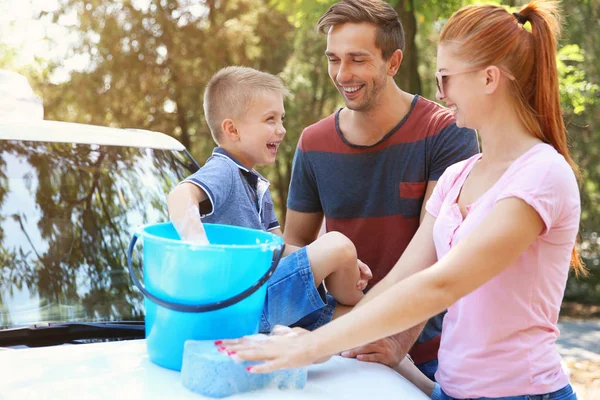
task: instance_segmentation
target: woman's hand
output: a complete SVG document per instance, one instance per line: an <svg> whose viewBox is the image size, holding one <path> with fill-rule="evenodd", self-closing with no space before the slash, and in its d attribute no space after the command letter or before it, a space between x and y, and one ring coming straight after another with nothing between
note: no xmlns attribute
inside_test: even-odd
<svg viewBox="0 0 600 400"><path fill-rule="evenodd" d="M271 336L259 339L248 337L237 339L219 341L215 342L216 345L223 346L225 351L231 355L235 355L240 359L250 361L264 361L264 363L247 368L250 373L266 373L281 369L287 369L303 367L318 362L325 362L329 357L324 358L323 354L319 354L318 349L310 344L310 332L299 328L290 328L278 326L275 327Z"/></svg>
<svg viewBox="0 0 600 400"><path fill-rule="evenodd" d="M281 336L290 335L294 336L310 333L310 331L306 329L298 327L291 328L287 326L281 325L276 325L271 331L270 335L274 335ZM318 364L323 363L327 361L333 356L327 355L316 360L313 364Z"/></svg>

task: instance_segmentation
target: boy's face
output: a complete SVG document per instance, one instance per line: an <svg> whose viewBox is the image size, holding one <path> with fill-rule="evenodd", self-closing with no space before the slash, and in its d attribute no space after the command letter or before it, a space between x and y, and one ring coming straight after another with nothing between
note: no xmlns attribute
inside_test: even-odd
<svg viewBox="0 0 600 400"><path fill-rule="evenodd" d="M328 33L326 54L328 61L328 71L330 77L343 98L347 108L356 111L370 111L376 108L378 100L386 85L388 77L387 72L387 62L383 59L381 51L375 44L376 25L368 23L346 23L333 26Z"/></svg>
<svg viewBox="0 0 600 400"><path fill-rule="evenodd" d="M256 165L269 165L274 163L279 146L282 141L286 131L283 125L285 118L285 113L282 94L277 92L266 92L257 94L246 113L243 117L235 121L235 126L239 134L239 139L237 143L238 151L236 155L239 159L246 167L251 169Z"/></svg>

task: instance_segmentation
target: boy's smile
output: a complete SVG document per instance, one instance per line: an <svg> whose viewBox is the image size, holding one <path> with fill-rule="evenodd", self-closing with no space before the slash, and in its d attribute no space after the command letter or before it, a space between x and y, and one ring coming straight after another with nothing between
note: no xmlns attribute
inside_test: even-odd
<svg viewBox="0 0 600 400"><path fill-rule="evenodd" d="M273 142L267 143L267 147L271 152L274 155L272 156L276 156L278 149L281 143L281 141L277 142Z"/></svg>

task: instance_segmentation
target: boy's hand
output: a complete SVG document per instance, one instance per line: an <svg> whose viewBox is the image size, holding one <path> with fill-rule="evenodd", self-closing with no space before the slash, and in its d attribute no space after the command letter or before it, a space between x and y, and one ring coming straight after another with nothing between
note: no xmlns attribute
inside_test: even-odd
<svg viewBox="0 0 600 400"><path fill-rule="evenodd" d="M184 182L171 191L168 197L168 207L169 217L181 240L199 245L205 245L209 244L201 219L199 204L203 201L207 199L205 192L199 187L191 183Z"/></svg>
<svg viewBox="0 0 600 400"><path fill-rule="evenodd" d="M179 215L172 215L176 213L173 213L169 216L182 241L190 242L199 245L208 245L209 243L202 223L200 219L199 208L191 205L184 213L179 213Z"/></svg>
<svg viewBox="0 0 600 400"><path fill-rule="evenodd" d="M194 220L189 220L178 224L173 221L175 227L179 234L182 241L189 242L198 245L206 245L210 244L208 240L203 226L199 223L195 223Z"/></svg>
<svg viewBox="0 0 600 400"><path fill-rule="evenodd" d="M203 235L193 235L182 238L185 241L191 243L195 245L208 245L210 244L205 234Z"/></svg>
<svg viewBox="0 0 600 400"><path fill-rule="evenodd" d="M365 289L367 286L369 280L373 277L372 273L370 269L365 263L360 260L358 260L358 265L360 276L359 280L357 283L357 289L361 290L361 291Z"/></svg>

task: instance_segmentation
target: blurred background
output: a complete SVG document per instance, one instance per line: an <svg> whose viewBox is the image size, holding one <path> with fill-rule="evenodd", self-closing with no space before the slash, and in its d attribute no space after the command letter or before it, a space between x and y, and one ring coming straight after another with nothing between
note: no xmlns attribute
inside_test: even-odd
<svg viewBox="0 0 600 400"><path fill-rule="evenodd" d="M201 164L205 161L214 146L202 113L202 97L205 84L213 73L227 65L245 65L280 75L293 95L286 103L288 133L274 166L260 169L271 181L278 214L283 226L291 163L298 138L303 129L341 106L342 102L327 74L324 37L315 32L316 19L335 1L329 0L0 0L0 68L20 73L27 78L43 103L45 119L160 131L178 139ZM563 33L557 58L561 77L561 98L573 153L583 172L581 187L583 210L581 224L581 254L591 273L590 277L569 280L563 311L564 318L600 318L600 141L600 64L596 58L600 51L600 0L562 0L564 10ZM430 99L435 99L434 71L437 37L446 19L460 7L475 2L468 0L390 0L403 22L407 41L403 63L397 78L400 88ZM526 2L520 0L484 1L517 8ZM600 385L600 376L597 370L591 379Z"/></svg>

